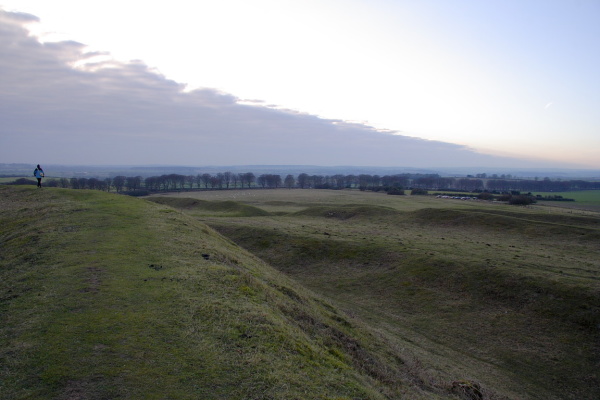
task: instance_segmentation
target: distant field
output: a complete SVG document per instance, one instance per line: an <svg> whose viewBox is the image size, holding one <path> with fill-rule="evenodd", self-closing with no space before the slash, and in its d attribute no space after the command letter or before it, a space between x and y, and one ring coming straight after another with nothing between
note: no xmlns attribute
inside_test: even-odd
<svg viewBox="0 0 600 400"><path fill-rule="evenodd" d="M560 192L535 192L534 195L551 196L559 195L565 198L571 198L575 200L574 202L539 201L538 205L547 207L567 209L574 210L571 212L578 212L576 210L583 212L589 212L600 213L600 190L590 190L586 191Z"/></svg>
<svg viewBox="0 0 600 400"><path fill-rule="evenodd" d="M549 196L553 196L557 195L561 196L565 198L570 198L575 199L576 202L580 204L591 205L596 205L600 206L600 190L588 190L584 191L562 192L537 192L533 193L534 195Z"/></svg>

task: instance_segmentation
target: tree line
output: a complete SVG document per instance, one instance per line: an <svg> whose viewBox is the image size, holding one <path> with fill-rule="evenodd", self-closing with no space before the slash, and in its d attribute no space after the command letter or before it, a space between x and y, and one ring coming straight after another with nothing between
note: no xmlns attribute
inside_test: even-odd
<svg viewBox="0 0 600 400"><path fill-rule="evenodd" d="M360 190L385 191L401 194L398 190L409 189L440 190L447 191L504 193L519 192L557 192L600 189L600 182L579 180L553 180L549 178L537 179L523 179L487 177L482 176L457 178L453 177L443 177L438 174L427 174L409 173L386 175L357 174L313 175L302 173L296 176L289 174L283 177L278 174L262 174L258 176L251 172L235 173L227 171L222 173L189 175L173 174L146 177L136 176L132 177L120 176L109 178L57 178L47 180L46 186L80 189L90 189L121 192L151 192L168 191L266 188L335 189L355 188ZM35 183L25 178L20 178L13 183Z"/></svg>

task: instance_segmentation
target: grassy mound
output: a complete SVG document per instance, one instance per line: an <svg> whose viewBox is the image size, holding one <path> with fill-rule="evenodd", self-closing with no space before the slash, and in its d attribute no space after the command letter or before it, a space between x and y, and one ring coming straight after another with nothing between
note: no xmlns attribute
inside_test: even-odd
<svg viewBox="0 0 600 400"><path fill-rule="evenodd" d="M434 384L420 378L413 363L338 309L306 290L201 223L173 209L138 199L92 191L0 187L0 318L0 390L3 399L331 399L452 398L452 386Z"/></svg>
<svg viewBox="0 0 600 400"><path fill-rule="evenodd" d="M210 201L187 198L159 196L161 197L150 197L147 199L156 203L170 206L176 208L183 209L187 211L209 211L213 215L216 213L221 213L227 216L235 216L244 217L269 215L269 213L261 209L234 201Z"/></svg>
<svg viewBox="0 0 600 400"><path fill-rule="evenodd" d="M600 241L600 218L546 214L530 212L514 212L497 210L475 209L465 210L425 208L411 213L414 220L420 223L455 228L459 227L491 230L495 229L516 234L522 234L541 237L549 235L576 237L581 240Z"/></svg>
<svg viewBox="0 0 600 400"><path fill-rule="evenodd" d="M381 218L397 214L397 213L394 209L387 207L371 205L351 205L327 206L313 206L309 207L304 210L295 213L296 216L309 216L331 218L343 220L354 218Z"/></svg>

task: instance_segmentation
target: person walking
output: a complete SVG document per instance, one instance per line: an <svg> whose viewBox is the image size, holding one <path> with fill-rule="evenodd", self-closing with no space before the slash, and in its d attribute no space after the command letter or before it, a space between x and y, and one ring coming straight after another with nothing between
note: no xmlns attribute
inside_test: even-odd
<svg viewBox="0 0 600 400"><path fill-rule="evenodd" d="M38 183L37 182L37 187L40 188L42 187L41 183L42 179L44 176L44 172L39 163L34 171L34 175L37 179Z"/></svg>

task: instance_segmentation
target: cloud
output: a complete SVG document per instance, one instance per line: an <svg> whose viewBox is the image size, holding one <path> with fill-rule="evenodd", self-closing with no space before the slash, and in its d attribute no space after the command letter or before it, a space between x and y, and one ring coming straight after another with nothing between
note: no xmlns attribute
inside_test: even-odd
<svg viewBox="0 0 600 400"><path fill-rule="evenodd" d="M42 43L28 32L26 25L37 21L37 16L0 11L0 156L1 162L19 162L77 164L153 164L208 165L293 164L333 165L413 166L418 167L515 165L515 161L477 153L465 146L404 136L396 132L380 131L364 124L324 119L314 115L263 105L260 100L242 100L233 95L208 88L188 90L185 85L166 78L140 61L122 62L110 59L107 53L88 52L85 45L71 41ZM524 160L519 166L529 165Z"/></svg>
<svg viewBox="0 0 600 400"><path fill-rule="evenodd" d="M6 20L10 23L12 21L17 23L24 24L35 22L39 22L39 18L36 16L28 13L18 12L6 12L0 9L0 19ZM6 26L9 27L9 25Z"/></svg>

